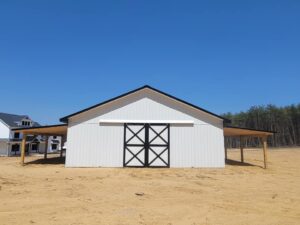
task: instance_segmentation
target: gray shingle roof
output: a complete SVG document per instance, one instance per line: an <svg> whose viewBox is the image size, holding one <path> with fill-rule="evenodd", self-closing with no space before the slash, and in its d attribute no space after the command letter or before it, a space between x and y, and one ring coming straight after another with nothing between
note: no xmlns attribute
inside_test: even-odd
<svg viewBox="0 0 300 225"><path fill-rule="evenodd" d="M21 127L25 127L21 125L21 121L24 119L29 119L31 120L29 116L25 115L17 115L13 114L3 113L0 112L0 120L1 120L6 124L12 128ZM36 122L33 121L33 126L40 126L40 124Z"/></svg>

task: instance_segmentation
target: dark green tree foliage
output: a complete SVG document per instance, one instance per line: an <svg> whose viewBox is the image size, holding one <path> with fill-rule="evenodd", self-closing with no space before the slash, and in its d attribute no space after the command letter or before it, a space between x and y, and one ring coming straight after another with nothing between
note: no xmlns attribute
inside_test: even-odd
<svg viewBox="0 0 300 225"><path fill-rule="evenodd" d="M273 147L288 146L295 146L300 145L300 104L282 107L278 107L274 105L260 106L255 106L251 107L248 111L233 114L229 113L223 114L222 116L231 120L232 121L231 125L236 126L249 128L267 130L272 131L276 131L277 133L268 139L268 144ZM259 140L256 138L247 138L246 143L247 147L253 146L254 147L259 145ZM228 147L239 147L239 138L228 138Z"/></svg>

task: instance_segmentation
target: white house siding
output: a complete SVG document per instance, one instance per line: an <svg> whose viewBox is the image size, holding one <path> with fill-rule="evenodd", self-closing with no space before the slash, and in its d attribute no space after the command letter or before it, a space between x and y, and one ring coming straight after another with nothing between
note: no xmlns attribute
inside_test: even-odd
<svg viewBox="0 0 300 225"><path fill-rule="evenodd" d="M223 120L193 108L181 103L148 90L118 100L85 112L69 119L68 136L67 135L68 147L66 155L66 167L123 167L123 161L124 128L122 124L103 125L99 125L99 121L104 119L129 120L194 120L194 126L185 125L171 125L170 132L170 167L224 167L224 149L223 126Z"/></svg>
<svg viewBox="0 0 300 225"><path fill-rule="evenodd" d="M7 142L9 138L9 128L6 124L5 125L1 119L0 122L0 156L7 156L8 154L8 147Z"/></svg>
<svg viewBox="0 0 300 225"><path fill-rule="evenodd" d="M54 140L58 140L59 142L56 150L53 150L51 146L53 138L53 136L50 136L48 142L48 146L47 150L48 148L47 152L52 153L50 152L55 152L61 150L61 146L60 141L61 143L61 137L57 136L58 137ZM44 140L43 142L40 142L38 146L38 151L39 153L43 153L45 152L45 148L46 144ZM34 152L36 151L31 151Z"/></svg>
<svg viewBox="0 0 300 225"><path fill-rule="evenodd" d="M8 156L8 145L6 141L0 141L0 156Z"/></svg>
<svg viewBox="0 0 300 225"><path fill-rule="evenodd" d="M14 138L14 134L17 133L19 133L19 139L22 139L23 137L23 136L22 132L17 131L17 132L10 130L9 134L9 138L12 139Z"/></svg>
<svg viewBox="0 0 300 225"><path fill-rule="evenodd" d="M9 137L9 135L10 131L8 126L1 121L3 120L0 120L0 139L8 139Z"/></svg>

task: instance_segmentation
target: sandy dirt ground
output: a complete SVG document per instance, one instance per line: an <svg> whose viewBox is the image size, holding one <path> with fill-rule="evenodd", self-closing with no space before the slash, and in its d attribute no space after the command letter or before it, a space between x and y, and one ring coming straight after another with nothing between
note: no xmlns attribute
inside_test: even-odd
<svg viewBox="0 0 300 225"><path fill-rule="evenodd" d="M70 224L76 225L83 224L177 224L197 224L216 225L220 224L241 225L251 224L276 225L300 224L300 149L281 149L269 151L269 170L262 169L262 150L245 150L245 160L248 164L242 165L236 161L240 156L238 151L229 150L229 158L233 160L228 163L225 169L139 169L75 168L66 168L55 158L48 159L46 163L37 157L32 156L26 158L28 164L23 167L19 164L19 157L0 157L0 225L15 224L55 224L59 225Z"/></svg>

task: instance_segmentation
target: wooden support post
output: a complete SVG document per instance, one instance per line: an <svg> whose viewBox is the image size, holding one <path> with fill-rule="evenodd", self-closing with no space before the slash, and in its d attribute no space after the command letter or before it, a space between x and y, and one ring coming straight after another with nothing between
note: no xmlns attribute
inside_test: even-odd
<svg viewBox="0 0 300 225"><path fill-rule="evenodd" d="M21 147L21 164L24 165L25 158L25 154L26 142L27 134L22 133L24 134L23 135Z"/></svg>
<svg viewBox="0 0 300 225"><path fill-rule="evenodd" d="M48 148L49 136L46 136L45 143L45 148L44 155L44 159L47 159L47 152Z"/></svg>
<svg viewBox="0 0 300 225"><path fill-rule="evenodd" d="M62 159L63 155L63 149L64 141L64 137L62 134L61 139L61 141L60 146L61 144L60 156Z"/></svg>
<svg viewBox="0 0 300 225"><path fill-rule="evenodd" d="M264 168L267 169L267 138L265 135L263 138L262 136L263 149L264 163Z"/></svg>
<svg viewBox="0 0 300 225"><path fill-rule="evenodd" d="M244 149L243 142L243 138L244 137L240 136L240 148L241 158L241 162L244 163Z"/></svg>

